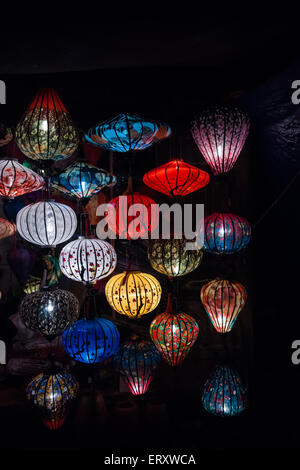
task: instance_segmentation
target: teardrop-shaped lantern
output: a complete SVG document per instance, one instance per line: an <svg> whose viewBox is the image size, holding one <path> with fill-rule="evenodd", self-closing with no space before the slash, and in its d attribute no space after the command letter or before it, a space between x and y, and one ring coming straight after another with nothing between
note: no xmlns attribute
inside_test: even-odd
<svg viewBox="0 0 300 470"><path fill-rule="evenodd" d="M37 203L26 206L18 212L16 222L17 230L22 237L29 242L40 246L49 247L53 247L66 241L74 235L77 225L77 217L74 211L69 206L52 201L42 201Z"/></svg>
<svg viewBox="0 0 300 470"><path fill-rule="evenodd" d="M131 340L122 344L119 348L113 359L114 366L118 369L123 379L128 386L133 395L141 395L146 393L152 380L154 372L162 358L153 343L146 341Z"/></svg>
<svg viewBox="0 0 300 470"><path fill-rule="evenodd" d="M245 248L250 241L251 233L251 227L248 221L243 217L229 213L213 213L205 218L204 223L204 244L206 251L217 254L231 254L239 251Z"/></svg>
<svg viewBox="0 0 300 470"><path fill-rule="evenodd" d="M30 169L19 163L16 158L11 158L9 159L0 159L0 196L8 198L14 198L23 194L35 191L43 187L44 181L42 177Z"/></svg>
<svg viewBox="0 0 300 470"><path fill-rule="evenodd" d="M200 151L215 175L226 173L232 169L243 147L249 132L250 122L248 116L243 112L237 108L223 107L218 106L203 110L197 119L192 122L191 133Z"/></svg>
<svg viewBox="0 0 300 470"><path fill-rule="evenodd" d="M52 88L47 88L39 91L34 99L24 114L16 129L16 140L20 149L26 156L35 160L46 160L70 157L79 145L79 135L68 112L56 92Z"/></svg>
<svg viewBox="0 0 300 470"><path fill-rule="evenodd" d="M111 244L103 240L80 237L78 239L69 243L62 248L59 260L61 270L64 275L72 280L82 282L85 284L91 284L110 275L115 269L117 261L117 256L115 251Z"/></svg>
<svg viewBox="0 0 300 470"><path fill-rule="evenodd" d="M2 218L0 218L0 240L11 236L15 234L16 230L16 228L15 224L6 219Z"/></svg>
<svg viewBox="0 0 300 470"><path fill-rule="evenodd" d="M153 342L164 359L172 366L177 366L181 364L194 344L199 334L199 328L197 323L192 316L182 313L173 313L172 308L171 298L169 293L167 309L164 313L159 314L152 322L150 326L150 335Z"/></svg>
<svg viewBox="0 0 300 470"><path fill-rule="evenodd" d="M202 170L179 159L174 159L146 173L143 178L143 182L148 186L153 189L171 197L185 196L206 186L210 180L209 174Z"/></svg>
<svg viewBox="0 0 300 470"><path fill-rule="evenodd" d="M201 300L208 315L213 325L217 332L222 333L230 332L240 312L245 304L247 296L245 288L239 283L221 279L216 279L204 285L201 290Z"/></svg>
<svg viewBox="0 0 300 470"><path fill-rule="evenodd" d="M138 271L129 271L114 275L107 283L105 287L105 295L111 307L119 313L135 319L152 311L158 306L161 298L161 287L159 281L152 275Z"/></svg>
<svg viewBox="0 0 300 470"><path fill-rule="evenodd" d="M154 121L145 120L139 116L126 113L122 113L111 119L104 122L89 130L85 137L88 142L106 149L118 152L126 152L145 149L165 138L171 136L171 131L170 127L164 124Z"/></svg>
<svg viewBox="0 0 300 470"><path fill-rule="evenodd" d="M212 414L222 417L228 417L238 415L246 409L248 405L247 389L243 385L240 377L237 371L231 367L223 365L221 366L217 366L213 373L205 383L202 395L202 404L206 411Z"/></svg>
<svg viewBox="0 0 300 470"><path fill-rule="evenodd" d="M53 187L72 196L79 198L88 198L95 194L106 187L110 187L116 184L116 177L105 170L97 168L97 167L91 164L83 162L75 162L58 175L52 177L51 181Z"/></svg>

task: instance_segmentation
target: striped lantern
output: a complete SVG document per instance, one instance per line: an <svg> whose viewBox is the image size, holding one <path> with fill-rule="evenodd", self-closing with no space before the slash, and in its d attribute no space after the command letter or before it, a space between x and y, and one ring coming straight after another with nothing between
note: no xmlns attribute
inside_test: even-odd
<svg viewBox="0 0 300 470"><path fill-rule="evenodd" d="M0 159L0 196L12 199L18 196L41 189L44 185L44 181L42 177L31 169L20 164L16 158Z"/></svg>

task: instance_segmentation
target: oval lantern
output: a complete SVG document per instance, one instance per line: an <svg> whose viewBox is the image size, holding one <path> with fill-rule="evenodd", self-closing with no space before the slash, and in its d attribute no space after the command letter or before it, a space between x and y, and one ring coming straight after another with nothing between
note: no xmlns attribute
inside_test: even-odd
<svg viewBox="0 0 300 470"><path fill-rule="evenodd" d="M120 238L125 239L149 238L149 234L158 227L159 217L158 205L152 199L137 192L134 192L126 195L119 196L111 200L107 206L106 220L110 230Z"/></svg>
<svg viewBox="0 0 300 470"><path fill-rule="evenodd" d="M150 326L150 335L153 342L164 359L172 366L180 366L197 339L199 332L199 328L197 323L191 316L184 313L173 313L170 294L168 295L168 303L166 311L158 315L152 322Z"/></svg>
<svg viewBox="0 0 300 470"><path fill-rule="evenodd" d="M62 248L59 259L59 262L62 273L67 277L75 281L83 282L85 284L91 284L110 275L115 269L117 261L117 256L115 251L111 244L103 240L95 239L90 239L83 237L79 237L78 239L69 243Z"/></svg>
<svg viewBox="0 0 300 470"><path fill-rule="evenodd" d="M238 415L246 409L248 405L247 389L243 385L240 377L237 371L231 367L223 365L221 366L217 366L214 372L205 383L202 395L202 404L206 411L214 415L222 417L228 417Z"/></svg>
<svg viewBox="0 0 300 470"><path fill-rule="evenodd" d="M179 159L174 159L146 173L143 178L143 182L148 186L153 189L171 197L185 196L206 186L209 182L210 178L208 173Z"/></svg>
<svg viewBox="0 0 300 470"><path fill-rule="evenodd" d="M247 296L245 288L239 283L221 279L216 279L204 285L201 290L201 300L208 315L214 327L218 333L225 333L230 332L240 312L245 304Z"/></svg>
<svg viewBox="0 0 300 470"><path fill-rule="evenodd" d="M63 332L62 339L63 345L65 350L68 355L77 361L89 364L98 363L111 356L117 351L120 339L119 331L112 321L102 318L94 318L90 319L84 318L77 321L70 326Z"/></svg>
<svg viewBox="0 0 300 470"><path fill-rule="evenodd" d="M67 205L58 203L54 201L42 201L26 206L18 212L16 222L18 232L24 239L33 244L45 247L53 247L66 241L74 235L77 225L77 217L74 211Z"/></svg>
<svg viewBox="0 0 300 470"><path fill-rule="evenodd" d="M30 169L20 164L16 158L12 158L8 159L0 159L0 196L8 198L14 198L23 194L39 190L43 187L44 181L42 177Z"/></svg>
<svg viewBox="0 0 300 470"><path fill-rule="evenodd" d="M113 359L113 364L119 371L121 376L127 385L133 395L141 395L146 393L152 380L154 372L158 365L161 359L161 357L154 344L148 341L128 341L122 344L119 348Z"/></svg>
<svg viewBox="0 0 300 470"><path fill-rule="evenodd" d="M226 173L232 169L243 147L249 132L250 122L248 116L243 112L237 108L215 106L204 110L197 119L192 122L191 133L200 151L215 175Z"/></svg>
<svg viewBox="0 0 300 470"><path fill-rule="evenodd" d="M105 294L108 302L112 308L120 314L136 319L154 310L160 302L162 290L159 281L152 275L138 271L127 271L113 276L107 283L105 287Z"/></svg>
<svg viewBox="0 0 300 470"><path fill-rule="evenodd" d="M11 236L15 234L16 230L16 228L15 224L6 219L2 218L0 218L0 240Z"/></svg>
<svg viewBox="0 0 300 470"><path fill-rule="evenodd" d="M110 187L116 184L116 177L105 170L100 169L88 163L82 162L75 162L69 166L62 172L58 175L51 178L51 182L53 187L72 196L74 196L80 199L90 197L106 187Z"/></svg>
<svg viewBox="0 0 300 470"><path fill-rule="evenodd" d="M20 307L20 316L22 321L27 328L33 331L37 331L46 336L54 336L61 333L64 329L77 320L79 315L79 303L76 297L69 291L58 289L43 289L40 291L28 294L22 301Z"/></svg>
<svg viewBox="0 0 300 470"><path fill-rule="evenodd" d="M33 268L36 260L37 254L33 251L28 249L22 245L17 244L17 246L12 248L7 254L7 261L9 265L16 277L18 281L21 285L24 285L28 279Z"/></svg>
<svg viewBox="0 0 300 470"><path fill-rule="evenodd" d="M245 248L250 241L251 233L251 227L248 221L243 217L229 213L213 213L205 218L204 223L204 244L206 251L217 254L231 254L239 251Z"/></svg>
<svg viewBox="0 0 300 470"><path fill-rule="evenodd" d="M149 261L153 269L169 277L177 277L185 275L197 269L201 262L203 257L203 250L187 250L186 245L187 241L184 239L178 239L173 238L169 239L150 240L148 247L148 252L147 252Z"/></svg>
<svg viewBox="0 0 300 470"><path fill-rule="evenodd" d="M155 121L149 121L144 119L139 116L126 113L122 113L111 119L103 122L93 128L91 128L85 136L86 141L111 151L120 152L126 152L145 149L171 135L171 131L170 127Z"/></svg>
<svg viewBox="0 0 300 470"><path fill-rule="evenodd" d="M66 158L72 155L78 146L79 142L79 136L77 131L68 112L56 92L52 89L45 88L39 91L33 101L29 106L16 128L16 141L21 151L28 157L35 160L46 160L62 158Z"/></svg>
<svg viewBox="0 0 300 470"><path fill-rule="evenodd" d="M71 406L79 391L79 386L75 378L70 374L66 372L58 372L56 373L41 373L32 379L32 380L28 385L26 391L26 398L40 414L45 425L52 430L56 430L62 426L66 418Z"/></svg>

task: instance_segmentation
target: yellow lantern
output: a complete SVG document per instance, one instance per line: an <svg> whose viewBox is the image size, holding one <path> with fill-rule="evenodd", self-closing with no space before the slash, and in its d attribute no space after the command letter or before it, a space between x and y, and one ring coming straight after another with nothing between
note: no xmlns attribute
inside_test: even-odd
<svg viewBox="0 0 300 470"><path fill-rule="evenodd" d="M105 294L108 302L112 308L120 314L126 315L130 318L138 318L154 310L160 302L162 289L158 280L152 275L138 271L127 271L113 276L107 283L105 289Z"/></svg>

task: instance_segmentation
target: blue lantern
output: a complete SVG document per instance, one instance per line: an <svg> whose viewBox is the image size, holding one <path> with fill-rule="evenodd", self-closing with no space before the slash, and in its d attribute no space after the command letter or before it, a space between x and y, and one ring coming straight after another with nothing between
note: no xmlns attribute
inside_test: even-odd
<svg viewBox="0 0 300 470"><path fill-rule="evenodd" d="M251 235L251 228L249 223L245 218L229 213L214 213L205 218L204 225L204 244L206 251L217 254L231 254L239 251L245 248L249 243Z"/></svg>
<svg viewBox="0 0 300 470"><path fill-rule="evenodd" d="M153 144L171 135L171 130L169 126L155 121L149 121L144 119L139 116L126 113L122 113L110 120L104 122L89 130L85 137L88 142L106 149L118 152L128 152L134 150L142 150L148 148Z"/></svg>
<svg viewBox="0 0 300 470"><path fill-rule="evenodd" d="M98 363L114 354L118 349L120 338L119 332L116 326L109 320L102 318L95 318L89 319L85 318L79 320L74 323L63 332L62 339L63 345L65 350L69 356L80 362L89 364Z"/></svg>
<svg viewBox="0 0 300 470"><path fill-rule="evenodd" d="M105 187L110 187L116 184L116 177L106 171L88 163L82 162L76 162L69 166L61 173L52 177L51 181L54 188L59 190L72 196L76 196L78 198L89 198L101 190Z"/></svg>
<svg viewBox="0 0 300 470"><path fill-rule="evenodd" d="M212 414L223 417L239 415L248 407L247 390L243 385L237 371L229 366L217 366L213 374L205 383L202 396L202 404L206 411Z"/></svg>

